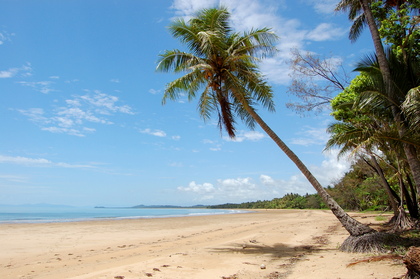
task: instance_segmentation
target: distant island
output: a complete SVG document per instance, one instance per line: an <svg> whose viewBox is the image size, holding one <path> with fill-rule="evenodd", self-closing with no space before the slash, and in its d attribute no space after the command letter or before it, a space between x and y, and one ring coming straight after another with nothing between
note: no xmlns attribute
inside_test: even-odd
<svg viewBox="0 0 420 279"><path fill-rule="evenodd" d="M202 205L184 206L166 205L134 205L136 206L126 207L116 207L98 206L93 207L96 208L134 208L209 208L209 206L207 205Z"/></svg>

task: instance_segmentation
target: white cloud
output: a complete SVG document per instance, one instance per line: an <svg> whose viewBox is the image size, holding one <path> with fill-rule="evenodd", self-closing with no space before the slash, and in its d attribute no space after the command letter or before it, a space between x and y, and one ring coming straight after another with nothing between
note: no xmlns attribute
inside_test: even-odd
<svg viewBox="0 0 420 279"><path fill-rule="evenodd" d="M216 141L211 140L207 139L204 139L202 142L205 144L215 144L218 142Z"/></svg>
<svg viewBox="0 0 420 279"><path fill-rule="evenodd" d="M171 8L175 11L176 17L186 17L187 19L191 16L197 11L204 8L213 7L217 5L219 1L217 0L193 0L195 1L189 0L174 0L172 5Z"/></svg>
<svg viewBox="0 0 420 279"><path fill-rule="evenodd" d="M178 140L177 141L181 139L181 136L177 135L170 137L174 140Z"/></svg>
<svg viewBox="0 0 420 279"><path fill-rule="evenodd" d="M262 185L266 186L265 190L275 194L280 195L277 197L280 197L287 193L296 193L301 195L305 194L309 192L315 192L311 186L301 174L297 174L292 176L287 179L275 179L267 175L260 175L260 181Z"/></svg>
<svg viewBox="0 0 420 279"><path fill-rule="evenodd" d="M30 76L31 74L32 69L30 64L28 62L27 64L20 67L14 68L10 68L6 70L0 71L0 78L12 78L20 74L20 76Z"/></svg>
<svg viewBox="0 0 420 279"><path fill-rule="evenodd" d="M34 89L36 91L40 92L44 94L47 94L57 90L52 89L51 86L54 83L51 81L42 81L32 82L24 81L20 81L16 83L18 83L24 86L30 87Z"/></svg>
<svg viewBox="0 0 420 279"><path fill-rule="evenodd" d="M28 117L31 121L38 122L48 123L50 122L48 118L44 116L44 110L41 108L30 108L32 109L24 110L18 110L20 113Z"/></svg>
<svg viewBox="0 0 420 279"><path fill-rule="evenodd" d="M171 167L178 167L179 168L184 166L182 162L173 162L168 165Z"/></svg>
<svg viewBox="0 0 420 279"><path fill-rule="evenodd" d="M261 181L263 185L274 185L275 183L274 179L267 175L262 175L264 174L260 175L260 181Z"/></svg>
<svg viewBox="0 0 420 279"><path fill-rule="evenodd" d="M140 130L141 134L142 133L151 135L159 137L166 137L167 134L164 131L155 129L156 130L154 130L147 128L148 129Z"/></svg>
<svg viewBox="0 0 420 279"><path fill-rule="evenodd" d="M310 127L306 126L304 130L299 133L302 136L298 138L294 138L291 140L291 144L307 146L314 145L325 145L329 138L329 136L326 131L326 127L320 128Z"/></svg>
<svg viewBox="0 0 420 279"><path fill-rule="evenodd" d="M10 69L2 71L0 71L0 78L10 78L16 75L17 72L19 71L18 68L10 68Z"/></svg>
<svg viewBox="0 0 420 279"><path fill-rule="evenodd" d="M129 114L135 114L130 107L126 105L120 106L115 105L119 101L118 97L103 93L98 90L93 91L94 94L89 94L80 96L80 98L96 108L96 112L102 114L109 115L113 112L119 112Z"/></svg>
<svg viewBox="0 0 420 279"><path fill-rule="evenodd" d="M326 187L340 178L350 169L351 161L346 158L338 159L337 156L339 150L332 150L329 152L324 154L325 158L319 166L308 166L308 168L322 186ZM270 187L281 193L297 193L302 195L309 192L315 193L315 190L301 173L291 176L288 180L280 179L275 179L267 175L262 174L259 179L263 185Z"/></svg>
<svg viewBox="0 0 420 279"><path fill-rule="evenodd" d="M46 131L53 133L57 133L61 134L61 133L70 135L74 136L83 137L87 134L77 129L65 128L61 127L57 127L51 126L53 127L45 127L41 128L41 130ZM88 130L83 129L83 131L89 132L93 132Z"/></svg>
<svg viewBox="0 0 420 279"><path fill-rule="evenodd" d="M40 167L44 166L49 167L53 167L74 168L95 168L94 166L88 165L80 165L64 163L60 162L56 163L46 159L42 158L31 158L18 156L12 157L13 156L8 156L0 155L0 163L9 164L13 164L29 166L35 166Z"/></svg>
<svg viewBox="0 0 420 279"><path fill-rule="evenodd" d="M180 187L176 188L180 191L185 192L190 192L202 194L205 193L210 193L215 191L215 190L214 186L210 183L197 184L195 181L191 181L187 187Z"/></svg>
<svg viewBox="0 0 420 279"><path fill-rule="evenodd" d="M307 0L308 3L314 6L314 8L317 13L324 14L333 14L336 6L338 4L339 0Z"/></svg>
<svg viewBox="0 0 420 279"><path fill-rule="evenodd" d="M110 125L114 123L107 118L116 113L121 113L130 115L134 114L131 108L126 105L120 106L116 105L119 100L118 97L102 93L98 91L94 91L94 93L81 96L74 96L73 99L69 99L65 100L65 105L56 107L53 112L49 113L40 108L33 108L26 110L17 110L22 114L26 116L32 121L40 125L42 130L54 133L62 133L70 135L82 137L97 130L95 128L87 127L87 123Z"/></svg>
<svg viewBox="0 0 420 279"><path fill-rule="evenodd" d="M120 80L118 79L111 79L110 82L115 83L120 83Z"/></svg>
<svg viewBox="0 0 420 279"><path fill-rule="evenodd" d="M0 45L2 45L6 42L11 41L11 37L15 35L16 34L12 33L11 34L6 31L2 31L1 33L0 31Z"/></svg>
<svg viewBox="0 0 420 279"><path fill-rule="evenodd" d="M313 30L307 33L307 39L315 41L319 41L336 40L340 38L347 33L347 30L340 28L335 27L331 24L325 23L321 23Z"/></svg>
<svg viewBox="0 0 420 279"><path fill-rule="evenodd" d="M288 193L296 193L302 195L309 193L315 193L316 191L304 176L300 172L295 172L297 173L287 178L278 178L265 174L260 174L258 179L254 180L250 177L244 177L220 179L216 179L216 186L209 181L199 185L193 180L187 187L178 187L177 190L185 193L189 192L189 197L196 202L200 202L205 201L211 204L219 204L229 202L243 202L261 200L269 200L281 197ZM336 156L338 151L334 149L331 153L324 154L325 158L319 166L308 166L311 172L324 187L330 185L335 181L343 176L350 166L350 162L344 159L339 161Z"/></svg>
<svg viewBox="0 0 420 279"><path fill-rule="evenodd" d="M339 149L333 149L329 151L324 153L325 158L320 166L316 166L310 167L315 176L323 186L327 186L343 176L350 168L352 160L345 156L339 159L338 160L337 156L339 152Z"/></svg>
<svg viewBox="0 0 420 279"><path fill-rule="evenodd" d="M236 136L235 138L224 137L225 140L228 141L240 142L247 141L259 141L266 137L266 135L260 132L256 131L239 131Z"/></svg>
<svg viewBox="0 0 420 279"><path fill-rule="evenodd" d="M240 189L255 189L256 185L253 183L251 178L247 177L247 178L226 179L223 180L219 179L218 183L223 190L230 191L237 191Z"/></svg>
<svg viewBox="0 0 420 279"><path fill-rule="evenodd" d="M149 92L150 93L154 95L158 94L162 91L154 89L150 89Z"/></svg>
<svg viewBox="0 0 420 279"><path fill-rule="evenodd" d="M14 182L23 183L27 181L27 177L22 176L10 175L1 175L0 173L0 179L3 180L11 182Z"/></svg>
<svg viewBox="0 0 420 279"><path fill-rule="evenodd" d="M209 145L213 146L208 149L211 151L218 151L222 150L222 145L220 144L216 141L211 140L207 139L202 140L203 143Z"/></svg>

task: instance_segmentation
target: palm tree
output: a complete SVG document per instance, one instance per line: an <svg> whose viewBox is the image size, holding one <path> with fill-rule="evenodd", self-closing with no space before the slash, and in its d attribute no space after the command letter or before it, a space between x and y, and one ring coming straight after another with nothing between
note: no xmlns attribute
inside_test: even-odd
<svg viewBox="0 0 420 279"><path fill-rule="evenodd" d="M354 21L354 26L352 27L353 39L357 39L358 35L361 31L360 27L367 24L369 28L374 45L380 72L383 78L384 90L385 93L391 101L391 109L394 121L397 125L398 133L402 139L409 131L404 114L399 106L395 105L394 98L395 96L394 91L395 89L393 85L394 81L392 78L390 67L388 63L386 55L379 32L377 24L371 9L371 4L375 0L341 0L338 4L336 8L337 11L344 11L349 13L349 19ZM417 193L420 194L420 161L416 149L412 144L404 143L403 145L405 154L417 189ZM358 31L353 30L353 28L358 29Z"/></svg>
<svg viewBox="0 0 420 279"><path fill-rule="evenodd" d="M186 73L185 75L167 84L163 99L164 104L168 98L174 100L179 98L181 93L187 92L189 100L195 98L198 91L202 91L198 104L200 115L205 119L210 118L212 112L216 110L219 120L219 126L227 131L230 137L235 137L235 116L239 116L251 129L256 123L267 133L287 156L291 159L312 185L352 237L357 237L373 233L376 231L350 217L331 197L302 162L262 119L256 112L255 105L259 104L274 112L273 93L271 88L265 81L256 64L262 58L275 52L274 44L277 39L276 35L267 28L253 30L240 34L232 31L228 24L229 12L224 8L217 9L205 9L201 11L187 23L181 19L175 20L169 28L173 36L188 46L190 53L175 50L165 51L161 56L156 70L165 72Z"/></svg>
<svg viewBox="0 0 420 279"><path fill-rule="evenodd" d="M416 94L404 94L420 82L419 73L420 69L415 62L406 65L400 57L388 49L387 54L387 60L391 68L394 89L392 99L385 93L383 80L376 56L368 56L360 61L356 70L361 73L351 84L348 88L338 95L332 102L333 114L340 122L332 124L328 130L332 136L327 144L327 149L336 146L342 147L342 152L350 151L355 152L360 150L364 153L373 154L373 150L380 150L388 163L392 164L396 174L400 179L400 188L405 198L411 217L418 218L418 209L415 195L409 194L406 185L411 185L411 178L405 174L403 170L408 168L403 146L408 143L419 148L420 147L419 128L414 128L415 120L409 120L413 127L402 138L399 134L390 109L392 105L403 107L403 103L410 103L409 108L404 108L409 116L411 112L418 116L418 103L413 100L407 102L406 98L410 96L416 99ZM388 192L391 202L395 195L388 186L385 177L381 176L383 184ZM400 216L405 214L393 205L394 211ZM374 159L372 164L377 166ZM402 176L406 176L405 183Z"/></svg>

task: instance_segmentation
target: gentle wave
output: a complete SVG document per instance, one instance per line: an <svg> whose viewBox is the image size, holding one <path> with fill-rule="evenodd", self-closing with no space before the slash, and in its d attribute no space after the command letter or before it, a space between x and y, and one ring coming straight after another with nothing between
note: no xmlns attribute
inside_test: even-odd
<svg viewBox="0 0 420 279"><path fill-rule="evenodd" d="M168 218L177 217L200 216L222 214L232 214L245 213L249 211L216 209L194 208L99 208L55 207L40 207L0 206L0 223L44 223L73 222L99 220L112 220L135 219Z"/></svg>

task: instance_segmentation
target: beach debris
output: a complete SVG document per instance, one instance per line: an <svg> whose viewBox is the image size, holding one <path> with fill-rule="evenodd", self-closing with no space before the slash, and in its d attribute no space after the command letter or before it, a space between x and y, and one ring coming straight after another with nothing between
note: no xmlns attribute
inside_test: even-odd
<svg viewBox="0 0 420 279"><path fill-rule="evenodd" d="M261 264L260 267L260 269L266 269L266 265L265 264Z"/></svg>
<svg viewBox="0 0 420 279"><path fill-rule="evenodd" d="M114 279L123 279L126 277L124 276L114 276Z"/></svg>
<svg viewBox="0 0 420 279"><path fill-rule="evenodd" d="M170 265L165 264L160 267L169 267Z"/></svg>
<svg viewBox="0 0 420 279"><path fill-rule="evenodd" d="M366 259L360 260L347 264L347 267L353 266L360 263L365 263L376 262L386 260L394 260L399 261L403 259L403 256L399 255L392 254L390 255L386 255L372 256Z"/></svg>
<svg viewBox="0 0 420 279"><path fill-rule="evenodd" d="M154 271L160 271L160 269L158 268L153 268Z"/></svg>
<svg viewBox="0 0 420 279"><path fill-rule="evenodd" d="M144 274L148 277L153 277L153 274L151 273L146 273Z"/></svg>
<svg viewBox="0 0 420 279"><path fill-rule="evenodd" d="M245 245L244 243L242 246L242 249L246 249L247 247L246 243Z"/></svg>
<svg viewBox="0 0 420 279"><path fill-rule="evenodd" d="M237 275L235 274L234 274L230 276L222 276L222 279L238 279Z"/></svg>
<svg viewBox="0 0 420 279"><path fill-rule="evenodd" d="M254 243L254 244L258 242L257 241L253 239L249 240L249 242Z"/></svg>

